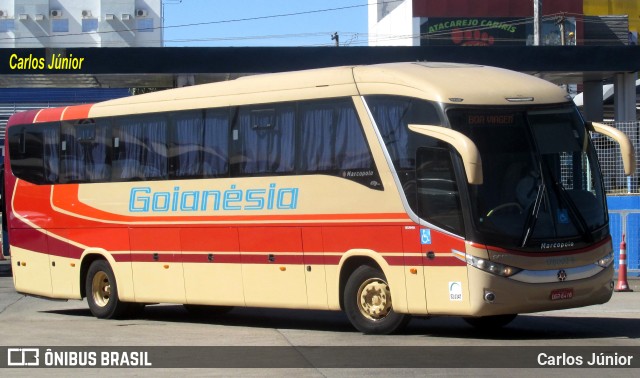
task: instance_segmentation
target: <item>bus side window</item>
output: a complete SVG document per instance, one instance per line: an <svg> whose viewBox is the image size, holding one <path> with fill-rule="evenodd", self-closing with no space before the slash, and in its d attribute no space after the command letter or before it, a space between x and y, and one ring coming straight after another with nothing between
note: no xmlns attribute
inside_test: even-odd
<svg viewBox="0 0 640 378"><path fill-rule="evenodd" d="M232 138L234 148L234 152L230 160L234 167L234 173L240 176L244 176L256 174L285 174L294 172L295 150L295 106L291 104L278 104L263 108L247 107L241 108L234 126Z"/></svg>
<svg viewBox="0 0 640 378"><path fill-rule="evenodd" d="M26 125L21 127L14 127L9 130L9 151L11 158L11 166L12 170L17 177L35 184L41 184L54 183L58 181L58 167L59 123L43 123L39 124Z"/></svg>
<svg viewBox="0 0 640 378"><path fill-rule="evenodd" d="M202 155L204 132L203 112L199 111L176 113L172 118L172 143L169 151L170 167L173 177L178 178L195 178L202 177Z"/></svg>
<svg viewBox="0 0 640 378"><path fill-rule="evenodd" d="M113 171L112 176L114 181L157 179L167 178L168 169L167 156L167 123L166 116L158 115L149 117L130 116L117 119L113 134L114 138Z"/></svg>
<svg viewBox="0 0 640 378"><path fill-rule="evenodd" d="M435 225L462 236L464 231L461 205L459 192L449 148L433 147L427 147L417 149L416 161L417 165L416 170L417 182L418 216Z"/></svg>
<svg viewBox="0 0 640 378"><path fill-rule="evenodd" d="M416 133L411 132L408 127L409 124L442 125L442 121L434 104L424 100L408 97L381 95L366 96L366 101L368 105L400 181L408 203L412 210L417 213L416 184L415 172L416 168L416 150L420 147L433 146L437 143L435 139Z"/></svg>
<svg viewBox="0 0 640 378"><path fill-rule="evenodd" d="M225 177L228 173L228 144L229 122L229 111L226 107L222 109L211 109L204 111L192 111L174 115L172 131L173 136L170 155L172 177L178 178Z"/></svg>
<svg viewBox="0 0 640 378"><path fill-rule="evenodd" d="M301 103L299 108L300 120L299 154L298 165L300 173L308 173L325 172L337 175L346 170L373 170L373 160L356 113L351 100L342 101L330 101Z"/></svg>
<svg viewBox="0 0 640 378"><path fill-rule="evenodd" d="M205 112L204 134L203 141L203 173L205 177L216 177L227 176L229 171L229 137L230 121L228 109L212 109Z"/></svg>
<svg viewBox="0 0 640 378"><path fill-rule="evenodd" d="M63 123L60 147L60 167L61 173L60 182L104 182L110 180L111 172L110 150L111 146L110 130L108 122L101 119L99 124L92 120L84 120L77 123Z"/></svg>

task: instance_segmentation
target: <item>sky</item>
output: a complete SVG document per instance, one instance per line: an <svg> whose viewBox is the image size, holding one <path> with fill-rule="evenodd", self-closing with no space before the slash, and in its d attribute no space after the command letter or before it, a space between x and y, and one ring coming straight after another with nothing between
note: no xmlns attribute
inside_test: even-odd
<svg viewBox="0 0 640 378"><path fill-rule="evenodd" d="M171 47L194 46L222 47L235 46L332 46L336 43L331 38L333 33L338 32L340 45L363 46L367 44L367 0L212 0L163 0L165 29L164 34L165 46ZM305 14L291 15L289 14L308 12ZM203 24L199 25L185 26L191 24Z"/></svg>

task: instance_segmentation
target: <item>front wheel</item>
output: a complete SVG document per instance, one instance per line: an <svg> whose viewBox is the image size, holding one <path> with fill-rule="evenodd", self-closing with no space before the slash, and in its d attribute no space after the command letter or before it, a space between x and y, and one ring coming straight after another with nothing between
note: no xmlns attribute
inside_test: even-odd
<svg viewBox="0 0 640 378"><path fill-rule="evenodd" d="M130 314L131 306L138 305L123 302L119 299L117 285L113 271L108 262L104 260L97 260L92 262L87 273L85 284L86 295L90 310L95 317L108 319L113 318L119 318Z"/></svg>
<svg viewBox="0 0 640 378"><path fill-rule="evenodd" d="M408 323L410 316L405 314L400 314L394 311L390 289L385 276L379 269L366 265L357 268L351 275L347 281L344 294L344 308L348 318L355 328L366 334L389 334L398 331Z"/></svg>

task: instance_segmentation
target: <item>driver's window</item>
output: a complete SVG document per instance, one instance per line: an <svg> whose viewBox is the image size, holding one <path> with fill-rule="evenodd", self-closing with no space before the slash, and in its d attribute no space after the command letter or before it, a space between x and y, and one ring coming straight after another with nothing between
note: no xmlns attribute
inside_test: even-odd
<svg viewBox="0 0 640 378"><path fill-rule="evenodd" d="M418 215L423 219L435 225L459 235L463 235L464 230L459 191L453 167L451 152L448 148L436 147L427 147L417 149L416 163Z"/></svg>

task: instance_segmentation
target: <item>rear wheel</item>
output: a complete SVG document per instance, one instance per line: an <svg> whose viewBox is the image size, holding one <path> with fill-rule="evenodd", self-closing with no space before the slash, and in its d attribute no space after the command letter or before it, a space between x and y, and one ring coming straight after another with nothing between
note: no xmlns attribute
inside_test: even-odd
<svg viewBox="0 0 640 378"><path fill-rule="evenodd" d="M108 262L104 260L97 260L92 262L87 273L85 284L86 295L88 304L92 314L98 318L119 318L128 315L130 310L134 309L137 305L140 309L142 306L138 304L132 304L123 302L119 299L117 285L113 271Z"/></svg>
<svg viewBox="0 0 640 378"><path fill-rule="evenodd" d="M498 315L479 317L465 317L464 320L469 324L481 330L492 330L502 328L508 324L516 318L517 314L508 314L504 315Z"/></svg>
<svg viewBox="0 0 640 378"><path fill-rule="evenodd" d="M379 269L366 265L357 268L351 275L346 283L344 295L344 308L348 318L355 328L366 334L389 334L398 331L408 323L410 316L405 314L400 314L394 311L390 289L385 276Z"/></svg>

